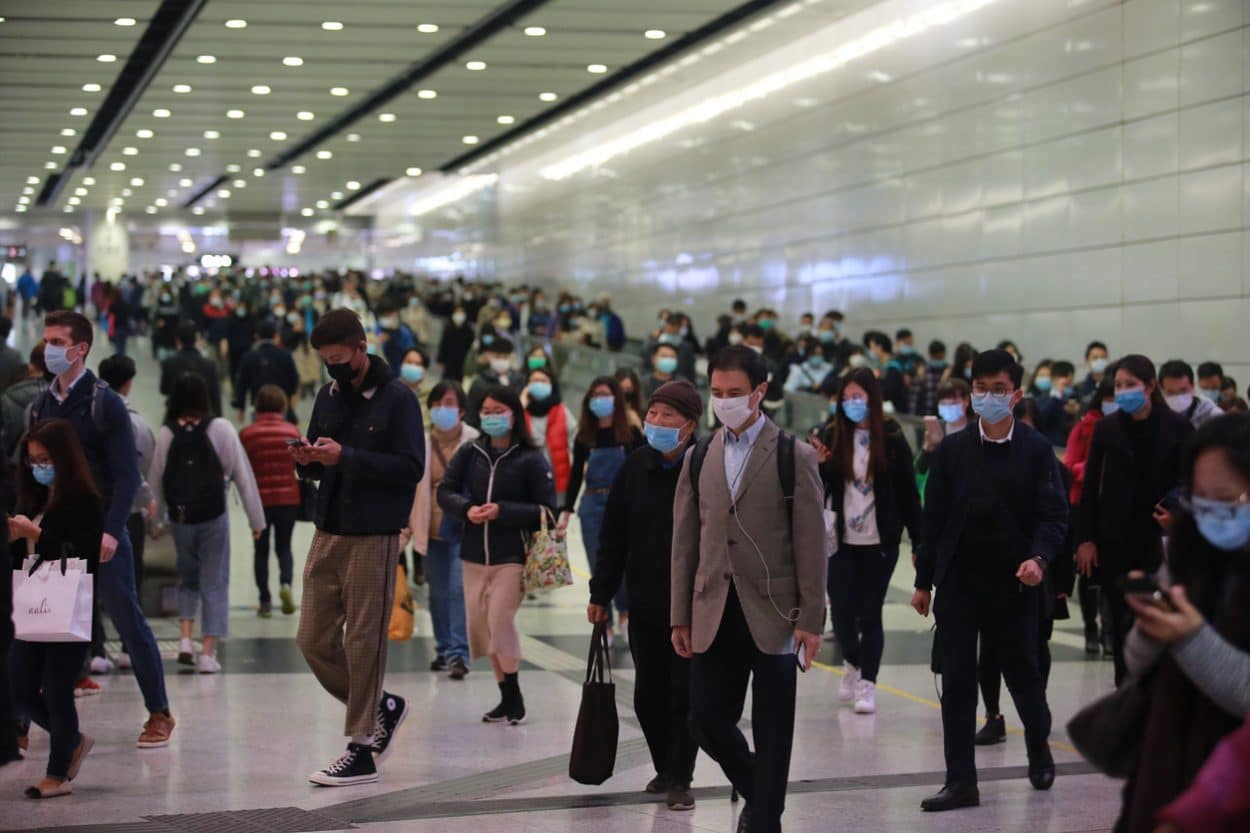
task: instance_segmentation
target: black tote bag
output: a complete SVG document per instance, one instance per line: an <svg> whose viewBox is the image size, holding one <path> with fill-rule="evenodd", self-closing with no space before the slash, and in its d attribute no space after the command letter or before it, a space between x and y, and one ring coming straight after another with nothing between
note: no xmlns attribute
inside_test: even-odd
<svg viewBox="0 0 1250 833"><path fill-rule="evenodd" d="M619 732L619 724L607 637L607 623L599 623L595 627L591 643L588 665L569 763L570 779L585 785L601 785L613 775Z"/></svg>
<svg viewBox="0 0 1250 833"><path fill-rule="evenodd" d="M1150 677L1128 681L1119 688L1085 707L1070 720L1067 727L1068 734L1078 752L1101 772L1113 778L1129 778L1135 773L1139 765L1150 706Z"/></svg>

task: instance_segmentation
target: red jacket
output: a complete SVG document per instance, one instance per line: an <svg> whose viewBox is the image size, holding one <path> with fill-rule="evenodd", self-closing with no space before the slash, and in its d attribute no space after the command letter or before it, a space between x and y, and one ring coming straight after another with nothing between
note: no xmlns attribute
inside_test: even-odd
<svg viewBox="0 0 1250 833"><path fill-rule="evenodd" d="M1079 505L1085 476L1085 467L1088 459L1093 432L1098 421L1102 416L1100 411L1088 411L1074 426L1069 436L1063 459L1064 465L1072 472L1073 478L1070 496L1070 504L1075 507Z"/></svg>
<svg viewBox="0 0 1250 833"><path fill-rule="evenodd" d="M265 413L257 415L255 422L240 432L240 439L251 463L264 508L299 506L301 502L295 467L285 440L300 438L300 433L297 427L289 422L280 414Z"/></svg>

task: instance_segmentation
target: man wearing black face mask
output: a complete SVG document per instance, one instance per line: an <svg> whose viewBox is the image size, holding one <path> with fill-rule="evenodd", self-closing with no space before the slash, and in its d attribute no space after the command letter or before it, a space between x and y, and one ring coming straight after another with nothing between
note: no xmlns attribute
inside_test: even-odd
<svg viewBox="0 0 1250 833"><path fill-rule="evenodd" d="M308 557L297 641L315 676L327 691L347 705L346 733L351 739L346 752L330 765L308 777L313 784L340 786L377 781L376 763L389 753L393 737L408 712L404 698L383 691L388 626L400 550L399 533L406 526L417 486L424 473L425 438L419 403L381 358L367 354L365 332L357 314L345 308L326 313L314 328L311 339L333 381L321 389L315 402L306 439L292 449L292 457L305 475L319 481L313 542Z"/></svg>

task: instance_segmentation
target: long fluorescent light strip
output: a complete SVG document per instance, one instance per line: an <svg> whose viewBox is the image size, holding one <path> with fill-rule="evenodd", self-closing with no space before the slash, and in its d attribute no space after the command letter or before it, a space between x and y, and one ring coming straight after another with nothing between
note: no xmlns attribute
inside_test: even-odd
<svg viewBox="0 0 1250 833"><path fill-rule="evenodd" d="M712 98L562 161L542 169L541 174L546 179L559 181L694 125L701 124L786 88L837 69L855 60L922 33L936 26L951 23L997 1L995 0L957 0L939 5L880 27L833 50L767 76L742 88Z"/></svg>
<svg viewBox="0 0 1250 833"><path fill-rule="evenodd" d="M495 184L499 178L499 174L484 174L464 177L453 183L432 192L412 205L408 212L412 217L418 217L460 200Z"/></svg>

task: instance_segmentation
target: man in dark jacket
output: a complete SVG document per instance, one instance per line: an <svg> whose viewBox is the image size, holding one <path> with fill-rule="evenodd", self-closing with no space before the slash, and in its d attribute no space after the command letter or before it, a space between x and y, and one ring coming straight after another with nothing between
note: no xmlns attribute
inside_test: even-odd
<svg viewBox="0 0 1250 833"><path fill-rule="evenodd" d="M1023 370L1005 350L982 352L973 362L973 407L980 425L951 435L935 450L926 489L921 545L916 550L916 579L912 605L923 617L929 614L933 586L939 590L933 610L937 623L937 655L943 679L942 713L947 774L944 789L921 803L925 811L942 811L979 805L974 752L977 692L976 650L978 634L994 639L1003 674L1025 727L1029 779L1035 788L1046 791L1053 783L1055 769L1047 741L1052 723L1038 664L1037 646L1044 575L1061 555L1065 541L1068 506L1057 459L1046 437L1013 418L1013 409L1021 399Z"/></svg>
<svg viewBox="0 0 1250 833"><path fill-rule="evenodd" d="M319 481L314 535L308 557L297 642L314 674L328 692L347 705L346 733L351 739L345 754L308 780L329 787L377 781L375 758L384 759L408 709L405 699L383 691L388 626L400 551L399 534L407 525L417 486L424 474L425 440L419 402L380 357L368 355L366 337L360 318L350 309L337 309L323 316L310 337L333 381L323 387L316 398L305 442L292 448L292 456L305 475Z"/></svg>
<svg viewBox="0 0 1250 833"><path fill-rule="evenodd" d="M178 377L185 373L191 373L201 376L208 386L210 401L215 416L222 416L221 389L217 366L213 361L201 355L196 346L199 329L193 321L185 321L178 326L176 338L179 350L177 354L162 362L161 369L160 391L162 395L169 396Z"/></svg>
<svg viewBox="0 0 1250 833"><path fill-rule="evenodd" d="M488 344L484 338L482 349L488 360L488 366L479 371L467 394L468 402L464 421L475 428L480 428L480 408L487 391L497 385L506 386L518 393L525 387L527 377L513 367L514 343L502 335L492 335Z"/></svg>
<svg viewBox="0 0 1250 833"><path fill-rule="evenodd" d="M631 453L610 488L588 610L591 623L609 622L611 601L624 579L630 594L629 645L635 668L634 708L648 745L657 775L646 788L649 793L667 793L667 805L674 810L689 810L695 806L690 787L698 747L689 730L690 660L675 655L670 639L671 560L674 497L684 455L691 444L704 407L699 393L688 381L672 381L661 386L651 397L644 427L648 445Z"/></svg>
<svg viewBox="0 0 1250 833"><path fill-rule="evenodd" d="M232 406L237 410L239 423L245 422L247 406L254 402L257 392L265 385L275 385L284 391L289 401L293 401L299 389L299 376L292 354L280 341L275 323L269 320L263 320L256 325L256 346L243 357L233 388ZM287 417L293 420L293 410Z"/></svg>

